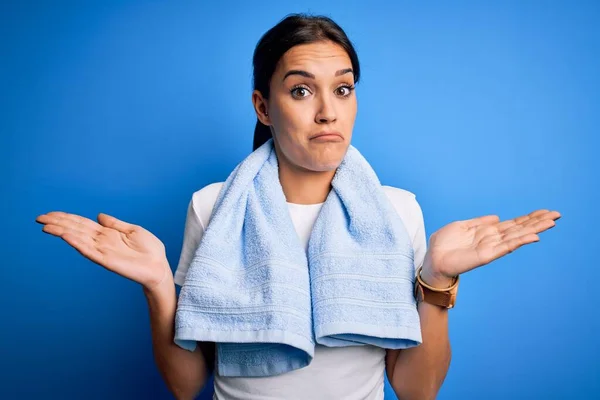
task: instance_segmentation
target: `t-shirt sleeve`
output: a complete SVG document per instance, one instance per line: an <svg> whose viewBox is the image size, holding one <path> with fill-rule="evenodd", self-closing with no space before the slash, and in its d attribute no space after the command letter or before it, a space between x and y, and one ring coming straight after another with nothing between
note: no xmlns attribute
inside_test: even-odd
<svg viewBox="0 0 600 400"><path fill-rule="evenodd" d="M183 242L180 257L174 276L174 281L177 285L182 286L185 280L186 275L196 250L201 240L205 230L204 226L195 207L193 199L192 199L188 206L185 224Z"/></svg>
<svg viewBox="0 0 600 400"><path fill-rule="evenodd" d="M416 224L416 228L413 239L414 259L415 271L423 264L425 255L427 250L426 232L425 230L423 213L420 205L415 197L413 204L413 211L414 220Z"/></svg>
<svg viewBox="0 0 600 400"><path fill-rule="evenodd" d="M403 221L413 245L413 249L415 272L423 264L427 248L426 233L425 229L423 212L415 194L403 189L390 186L384 186L384 190L399 215Z"/></svg>

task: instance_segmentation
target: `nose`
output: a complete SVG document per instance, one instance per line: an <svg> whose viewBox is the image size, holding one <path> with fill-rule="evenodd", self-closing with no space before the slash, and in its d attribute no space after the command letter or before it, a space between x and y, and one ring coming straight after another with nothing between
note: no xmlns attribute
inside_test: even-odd
<svg viewBox="0 0 600 400"><path fill-rule="evenodd" d="M327 94L322 94L319 98L319 103L317 112L315 116L315 122L322 124L325 123L330 123L336 120L336 114L334 104L334 100L330 98Z"/></svg>

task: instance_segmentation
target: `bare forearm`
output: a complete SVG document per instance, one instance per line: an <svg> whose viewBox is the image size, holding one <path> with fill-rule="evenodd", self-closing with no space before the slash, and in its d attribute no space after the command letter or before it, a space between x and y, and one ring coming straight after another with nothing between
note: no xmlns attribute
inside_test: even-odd
<svg viewBox="0 0 600 400"><path fill-rule="evenodd" d="M448 309L424 302L419 302L418 309L421 324L422 344L412 348L399 351L389 363L393 368L390 379L397 396L402 400L427 400L435 398L446 376L451 361L451 349L448 332ZM432 274L432 270L429 258L426 254L424 266L421 277L425 282L432 286L441 288L448 287L452 284L452 279Z"/></svg>
<svg viewBox="0 0 600 400"><path fill-rule="evenodd" d="M169 280L151 292L144 290L149 309L154 358L158 368L169 389L177 399L192 399L200 392L206 381L208 373L205 360L198 346L194 352L183 349L173 343L174 333L174 323L177 301L175 287L171 277Z"/></svg>
<svg viewBox="0 0 600 400"><path fill-rule="evenodd" d="M451 361L451 350L448 335L448 310L426 303L420 302L418 308L421 321L422 345L399 351L393 369L391 380L392 387L400 400L427 400L435 398L446 376Z"/></svg>

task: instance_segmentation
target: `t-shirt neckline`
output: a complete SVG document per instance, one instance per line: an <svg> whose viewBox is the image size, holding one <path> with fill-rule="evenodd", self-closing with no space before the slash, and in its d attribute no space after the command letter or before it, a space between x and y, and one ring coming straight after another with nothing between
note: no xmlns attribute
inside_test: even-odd
<svg viewBox="0 0 600 400"><path fill-rule="evenodd" d="M325 202L320 203L306 204L302 204L286 202L288 206L300 208L314 208L322 206L324 203Z"/></svg>

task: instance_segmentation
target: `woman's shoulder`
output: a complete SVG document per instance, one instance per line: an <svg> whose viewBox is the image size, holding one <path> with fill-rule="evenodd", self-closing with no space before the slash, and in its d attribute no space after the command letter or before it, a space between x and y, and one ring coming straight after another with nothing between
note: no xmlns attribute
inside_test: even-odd
<svg viewBox="0 0 600 400"><path fill-rule="evenodd" d="M208 225L213 209L220 191L225 182L215 182L207 185L194 192L192 196L191 205L204 227Z"/></svg>
<svg viewBox="0 0 600 400"><path fill-rule="evenodd" d="M410 234L414 234L423 224L423 213L414 193L405 189L390 186L382 185L382 187L397 213L402 219Z"/></svg>
<svg viewBox="0 0 600 400"><path fill-rule="evenodd" d="M391 201L402 202L412 202L416 200L416 195L412 192L405 189L400 188L386 185L382 185L382 188L388 197Z"/></svg>
<svg viewBox="0 0 600 400"><path fill-rule="evenodd" d="M223 186L224 182L215 182L207 185L194 192L192 196L194 203L198 202L205 204L210 203L214 203L217 198L222 186Z"/></svg>
<svg viewBox="0 0 600 400"><path fill-rule="evenodd" d="M412 192L408 190L392 186L382 185L383 191L387 196L390 201L394 206L397 212L401 214L408 213L414 213L416 209L420 209L419 203L417 201L417 196Z"/></svg>

